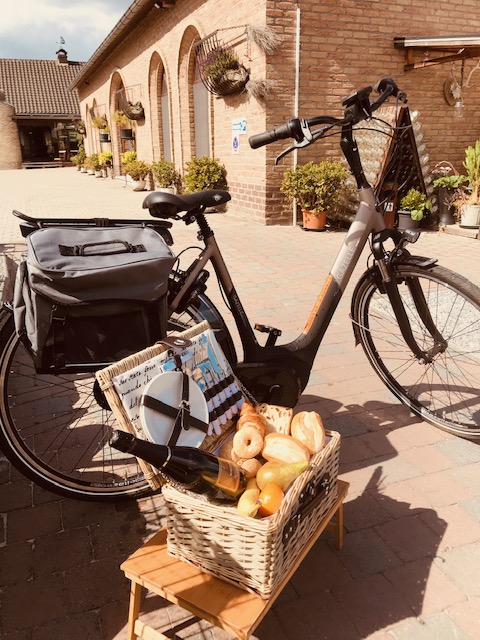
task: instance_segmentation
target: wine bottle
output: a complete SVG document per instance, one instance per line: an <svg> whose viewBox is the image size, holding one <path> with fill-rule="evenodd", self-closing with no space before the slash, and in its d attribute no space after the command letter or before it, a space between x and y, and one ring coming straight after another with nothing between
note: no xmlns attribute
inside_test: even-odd
<svg viewBox="0 0 480 640"><path fill-rule="evenodd" d="M245 490L247 480L239 466L232 462L193 447L160 445L140 439L124 431L114 430L109 444L117 450L130 453L144 460L176 481L191 487L196 491L202 491L202 484L198 484L199 479L207 482L206 488L213 486L230 496L236 498Z"/></svg>

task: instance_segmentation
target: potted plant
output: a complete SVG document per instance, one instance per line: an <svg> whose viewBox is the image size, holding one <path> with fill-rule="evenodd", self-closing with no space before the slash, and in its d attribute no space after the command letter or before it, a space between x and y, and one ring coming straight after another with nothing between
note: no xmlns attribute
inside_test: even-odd
<svg viewBox="0 0 480 640"><path fill-rule="evenodd" d="M433 186L437 189L439 209L439 225L444 226L454 224L455 220L455 204L457 197L458 191L469 179L465 176L456 174L452 175L444 174L434 179Z"/></svg>
<svg viewBox="0 0 480 640"><path fill-rule="evenodd" d="M101 173L102 165L99 158L99 154L95 153L92 153L90 157L90 162L92 169L93 167L95 177L101 177Z"/></svg>
<svg viewBox="0 0 480 640"><path fill-rule="evenodd" d="M133 182L133 191L143 191L145 188L146 178L151 171L151 165L144 161L135 159L131 160L125 164L124 168L128 176L130 176Z"/></svg>
<svg viewBox="0 0 480 640"><path fill-rule="evenodd" d="M184 182L186 193L190 193L208 190L228 190L227 177L226 167L220 163L218 159L207 156L199 157L194 156L185 164Z"/></svg>
<svg viewBox="0 0 480 640"><path fill-rule="evenodd" d="M99 141L102 142L110 142L110 129L108 125L102 130L100 130L99 135Z"/></svg>
<svg viewBox="0 0 480 640"><path fill-rule="evenodd" d="M199 64L200 72L205 81L208 88L214 93L221 95L227 95L239 92L243 90L249 78L249 74L245 68L240 62L238 57L235 51L232 47L220 45L199 59Z"/></svg>
<svg viewBox="0 0 480 640"><path fill-rule="evenodd" d="M480 227L480 140L476 140L475 146L469 146L465 151L465 159L463 163L467 173L468 184L468 188L462 191L456 203L460 206L461 214L461 219L460 226L470 228L476 228Z"/></svg>
<svg viewBox="0 0 480 640"><path fill-rule="evenodd" d="M84 163L85 168L88 175L94 175L95 171L93 163L91 156L86 156Z"/></svg>
<svg viewBox="0 0 480 640"><path fill-rule="evenodd" d="M125 139L133 139L132 121L123 110L116 110L113 115L113 120L121 126L120 133L120 138Z"/></svg>
<svg viewBox="0 0 480 640"><path fill-rule="evenodd" d="M319 163L309 162L303 165L298 165L293 169L287 169L284 173L281 190L288 202L295 201L302 211L304 229L320 231L324 229L328 213L333 212L339 204L349 173L341 162L327 159Z"/></svg>
<svg viewBox="0 0 480 640"><path fill-rule="evenodd" d="M107 119L105 115L102 116L94 116L92 119L92 125L99 130L99 138L100 142L109 142L109 133L110 131Z"/></svg>
<svg viewBox="0 0 480 640"><path fill-rule="evenodd" d="M160 161L153 162L151 167L155 185L158 190L174 193L181 185L181 178L180 174L176 169L174 163L166 160L158 160Z"/></svg>
<svg viewBox="0 0 480 640"><path fill-rule="evenodd" d="M113 155L111 151L104 151L99 154L99 160L101 167L102 177L107 177L108 173L108 169L112 166L113 159Z"/></svg>
<svg viewBox="0 0 480 640"><path fill-rule="evenodd" d="M400 200L398 214L398 222L397 227L399 230L403 230L418 227L419 223L425 216L428 211L432 209L432 204L425 194L415 188L411 188L404 197Z"/></svg>

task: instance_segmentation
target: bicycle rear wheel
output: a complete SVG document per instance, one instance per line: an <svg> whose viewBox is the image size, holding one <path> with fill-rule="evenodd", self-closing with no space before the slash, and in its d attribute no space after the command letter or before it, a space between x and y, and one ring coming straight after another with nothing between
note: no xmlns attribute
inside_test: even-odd
<svg viewBox="0 0 480 640"><path fill-rule="evenodd" d="M151 491L135 458L111 449L108 443L115 420L93 374L46 375L36 373L29 355L16 336L11 312L4 308L0 313L0 381L2 396L0 403L0 448L15 467L38 485L65 497L99 501L143 496ZM172 317L169 322L169 331L179 331L207 319L214 330L227 358L233 362L236 355L230 335L218 311L206 296L200 296L181 316Z"/></svg>
<svg viewBox="0 0 480 640"><path fill-rule="evenodd" d="M446 345L435 354L431 363L421 363L411 352L402 335L387 295L380 291L373 270L368 271L356 287L352 300L352 314L355 332L372 366L391 391L418 416L436 426L455 435L470 439L480 439L480 289L458 274L439 266L425 269L409 264L394 266L396 280L416 340L422 350L427 351L434 348L434 340L421 319L409 289L409 281L416 280L420 285L432 318Z"/></svg>

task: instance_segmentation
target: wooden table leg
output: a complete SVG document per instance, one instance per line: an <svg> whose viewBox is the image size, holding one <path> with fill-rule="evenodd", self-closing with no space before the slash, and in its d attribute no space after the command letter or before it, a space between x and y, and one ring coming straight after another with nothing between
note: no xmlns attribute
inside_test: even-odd
<svg viewBox="0 0 480 640"><path fill-rule="evenodd" d="M137 636L135 633L135 623L138 618L140 609L140 599L142 587L141 585L133 580L131 580L130 598L129 605L129 614L127 632L127 640L137 640Z"/></svg>
<svg viewBox="0 0 480 640"><path fill-rule="evenodd" d="M344 523L343 510L343 499L339 506L336 515L336 528L335 535L336 545L338 550L342 550L343 546Z"/></svg>

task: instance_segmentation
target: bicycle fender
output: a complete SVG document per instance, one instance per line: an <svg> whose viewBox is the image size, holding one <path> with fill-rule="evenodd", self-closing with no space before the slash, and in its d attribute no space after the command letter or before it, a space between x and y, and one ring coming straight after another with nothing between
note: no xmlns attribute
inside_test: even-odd
<svg viewBox="0 0 480 640"><path fill-rule="evenodd" d="M407 256L400 256L400 258L395 260L394 264L399 264L404 265L411 264L416 266L422 269L428 269L434 266L438 263L438 259L415 255L409 255Z"/></svg>

